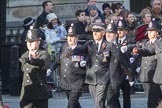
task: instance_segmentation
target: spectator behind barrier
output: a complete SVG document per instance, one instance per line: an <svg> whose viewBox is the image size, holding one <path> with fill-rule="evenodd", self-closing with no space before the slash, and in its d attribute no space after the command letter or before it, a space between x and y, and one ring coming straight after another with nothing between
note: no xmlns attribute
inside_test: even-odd
<svg viewBox="0 0 162 108"><path fill-rule="evenodd" d="M51 51L55 51L56 50L58 46L54 45L53 44L57 41L61 39L65 38L65 37L67 34L66 30L62 24L61 23L59 19L56 15L55 13L51 13L46 16L48 17L46 17L49 22L46 29L45 28L45 33L46 41L48 45L48 52L50 49L50 53Z"/></svg>
<svg viewBox="0 0 162 108"><path fill-rule="evenodd" d="M27 31L29 30L31 26L34 26L35 21L36 20L31 17L28 17L24 19L23 24L24 30L21 36L21 41L22 45L21 49L22 47L21 52L21 53L25 53L23 52L27 51L27 48L25 40L26 40Z"/></svg>
<svg viewBox="0 0 162 108"><path fill-rule="evenodd" d="M36 29L37 27L38 29L46 27L47 23L48 25L48 20L46 18L47 15L53 11L53 5L52 1L44 1L42 4L43 10L42 14L40 14L37 18L36 23L35 27L36 25Z"/></svg>
<svg viewBox="0 0 162 108"><path fill-rule="evenodd" d="M90 15L89 9L88 9L90 5L97 5L97 0L87 0L87 8L83 11L85 11L85 15L88 16ZM103 16L102 15L101 11L97 8L97 12L99 13L99 16Z"/></svg>
<svg viewBox="0 0 162 108"><path fill-rule="evenodd" d="M102 6L102 8L104 19L109 16L111 15L112 11L109 3L104 3Z"/></svg>

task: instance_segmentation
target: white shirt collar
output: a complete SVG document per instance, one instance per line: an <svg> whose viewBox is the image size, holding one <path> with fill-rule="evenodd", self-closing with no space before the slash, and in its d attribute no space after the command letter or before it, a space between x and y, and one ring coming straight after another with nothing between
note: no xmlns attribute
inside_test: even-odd
<svg viewBox="0 0 162 108"><path fill-rule="evenodd" d="M122 44L126 38L126 36L123 37L118 39L119 42L120 40Z"/></svg>
<svg viewBox="0 0 162 108"><path fill-rule="evenodd" d="M149 41L149 43L154 43L157 38L154 39Z"/></svg>
<svg viewBox="0 0 162 108"><path fill-rule="evenodd" d="M72 50L76 48L77 44L73 45L75 46L70 47Z"/></svg>

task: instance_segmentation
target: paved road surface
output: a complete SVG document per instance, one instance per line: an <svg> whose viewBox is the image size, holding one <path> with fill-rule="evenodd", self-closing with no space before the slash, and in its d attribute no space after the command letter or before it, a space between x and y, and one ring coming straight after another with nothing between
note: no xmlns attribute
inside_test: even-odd
<svg viewBox="0 0 162 108"><path fill-rule="evenodd" d="M50 99L49 102L49 108L66 108L67 104L67 101L64 93L62 92L57 92L55 93L54 94L54 98ZM136 95L131 95L131 96L132 107L130 108L146 108L146 100L147 100L144 94L134 94ZM6 95L5 96L4 94L3 99L6 105L7 104L11 106L11 108L20 108L19 105L19 97L10 96ZM82 108L94 108L94 106L90 95L88 94L90 93L84 93L81 98L80 101ZM121 94L120 101L122 104L122 96Z"/></svg>

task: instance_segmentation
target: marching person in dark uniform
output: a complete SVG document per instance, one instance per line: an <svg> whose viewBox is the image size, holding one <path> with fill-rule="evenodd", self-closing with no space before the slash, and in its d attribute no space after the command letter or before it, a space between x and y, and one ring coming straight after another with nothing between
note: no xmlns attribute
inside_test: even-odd
<svg viewBox="0 0 162 108"><path fill-rule="evenodd" d="M24 72L22 86L21 90L20 103L20 107L23 108L48 108L48 100L51 96L50 92L47 87L46 82L46 72L50 65L50 55L46 51L38 49L41 42L41 34L40 30L36 29L30 29L32 30L28 30L26 39L28 51L23 54L20 59L19 59L22 64L22 71Z"/></svg>
<svg viewBox="0 0 162 108"><path fill-rule="evenodd" d="M129 83L129 79L131 79L131 77L130 73L132 74L131 72L127 71L125 71L125 73L121 76L123 76L123 80L122 81L121 87L123 94L123 108L129 108L131 107L130 92L131 87ZM127 38L128 28L125 21L123 20L119 20L117 23L117 34L118 32L117 42L119 46L120 47L124 45L127 45L132 43L133 44L129 38Z"/></svg>
<svg viewBox="0 0 162 108"><path fill-rule="evenodd" d="M87 71L85 83L89 84L89 90L94 102L95 106L95 108L106 108L105 103L107 91L107 87L109 83L110 76L109 75L109 66L110 56L109 52L111 45L107 43L107 41L103 39L103 38L105 34L105 29L102 23L98 23L100 24L94 24L92 28L93 34L93 40L88 42L84 44L84 46L74 51L75 53L80 52L84 52L88 53L89 57L87 69Z"/></svg>
<svg viewBox="0 0 162 108"><path fill-rule="evenodd" d="M85 54L81 53L76 55L73 55L72 53L74 49L80 46L77 42L78 40L78 35L76 33L75 28L73 24L71 24L68 30L67 39L67 43L65 43L61 49L61 57L60 55L61 61L61 79L60 86L65 90L65 94L66 94L68 100L68 104L67 108L81 108L79 101L80 95L81 97L81 93L84 89L83 87L85 80L86 70L85 65L86 67L86 58Z"/></svg>
<svg viewBox="0 0 162 108"><path fill-rule="evenodd" d="M117 35L117 28L114 22L112 22L107 26L106 31L106 39L108 42L112 42L112 44L113 44L111 49L114 49L112 50L111 51L112 54L114 52L115 55L113 55L111 54L110 69L110 85L108 86L107 95L107 108L120 108L119 96L120 90L121 81L120 79L121 73L120 69L121 69L119 62L118 64L118 59L120 58L116 59L116 56L114 56L119 54L119 53L118 49L117 51L115 50L119 48L116 41Z"/></svg>
<svg viewBox="0 0 162 108"><path fill-rule="evenodd" d="M156 108L158 104L158 102L160 98L159 96L162 96L161 93L159 84L154 83L153 80L153 79L155 72L157 64L157 56L155 55L151 55L153 56L142 57L141 69L140 76L140 81L141 81L146 84L144 85L147 86L148 90L146 90L148 94L147 108ZM155 40L156 40L159 35L158 34L160 29L157 25L156 27L156 22L154 21L150 23L147 29L148 35L149 40L144 43L143 44L142 48L148 48L148 50L151 46L153 48L154 45L153 44ZM156 32L156 33L154 36L152 32Z"/></svg>
<svg viewBox="0 0 162 108"><path fill-rule="evenodd" d="M140 80L146 85L143 87L148 87L144 90L148 91L148 97L147 108L156 108L158 104L162 98L162 91L160 89L160 85L162 84L161 77L161 47L161 37L159 36L160 28L159 24L155 21L151 21L148 26L147 31L149 40L142 44L142 48L139 48L137 47L138 52L140 56L144 56L142 58L141 71L140 76ZM157 53L156 54L156 55L153 54Z"/></svg>
<svg viewBox="0 0 162 108"><path fill-rule="evenodd" d="M121 108L119 101L120 89L122 80L121 76L122 76L123 73L124 75L124 71L129 71L130 69L129 59L126 53L122 54L120 50L120 46L117 42L117 36L118 36L117 32L117 28L114 22L112 22L107 26L106 33L106 39L107 41L112 43L113 44L110 50L111 51L110 55L111 53L111 59L109 67L110 71L110 83L108 87L107 103L107 107L110 108Z"/></svg>

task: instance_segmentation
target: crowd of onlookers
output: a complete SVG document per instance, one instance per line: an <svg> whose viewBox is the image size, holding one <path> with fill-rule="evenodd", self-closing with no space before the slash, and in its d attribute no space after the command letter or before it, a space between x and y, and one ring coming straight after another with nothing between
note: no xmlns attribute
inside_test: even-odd
<svg viewBox="0 0 162 108"><path fill-rule="evenodd" d="M76 32L77 35L79 35L79 39L84 40L89 40L93 39L92 37L92 33L93 33L92 29L95 24L100 24L105 27L105 30L107 28L109 24L113 22L116 26L123 26L124 23L124 30L126 31L127 37L129 41L129 44L139 44L145 42L148 38L147 30L148 26L151 21L156 21L161 27L162 21L162 1L158 0L150 0L150 6L146 7L144 7L138 15L136 13L132 12L128 9L125 9L125 8L122 3L118 2L119 3L111 3L107 2L102 5L102 10L99 10L97 6L97 0L87 0L87 7L84 9L79 9L74 13L77 20L73 22ZM27 17L24 21L24 25L23 23L24 30L22 34L22 39L24 50L25 52L26 48L25 41L27 33L27 31L33 27L34 28L40 29L42 33L42 38L44 41L42 44L42 48L46 48L50 54L56 51L60 45L61 44L54 44L58 41L61 40L65 40L67 35L67 31L70 25L63 26L63 25L58 17L54 12L53 7L53 3L50 1L46 1L42 3L43 11L37 18L36 20L31 17ZM133 74L134 79L138 79L139 75L141 62L141 58L137 52L137 49L133 49L129 54L129 57ZM133 87L132 85L131 91L134 92ZM125 22L120 24L120 20ZM118 35L120 35L120 32L118 32Z"/></svg>

